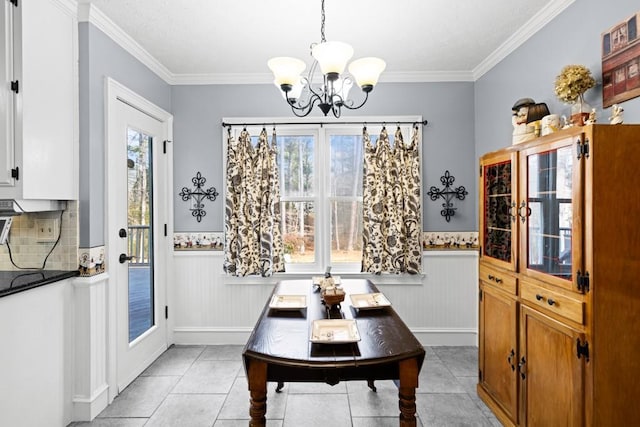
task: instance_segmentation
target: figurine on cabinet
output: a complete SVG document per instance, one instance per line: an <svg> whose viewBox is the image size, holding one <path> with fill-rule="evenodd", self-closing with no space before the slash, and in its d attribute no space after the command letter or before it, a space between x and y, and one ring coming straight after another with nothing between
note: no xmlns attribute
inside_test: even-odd
<svg viewBox="0 0 640 427"><path fill-rule="evenodd" d="M617 104L613 104L612 109L612 116L608 119L610 120L610 124L614 125L617 124L622 124L624 119L623 115L624 109L620 106Z"/></svg>
<svg viewBox="0 0 640 427"><path fill-rule="evenodd" d="M517 101L512 108L512 124L514 129L513 131L512 144L517 144L535 138L535 126L527 124L528 112L529 107L535 104L534 100L530 98L522 98Z"/></svg>
<svg viewBox="0 0 640 427"><path fill-rule="evenodd" d="M596 122L596 109L594 108L593 107L591 111L589 114L588 118L585 122L585 125L589 125L597 123Z"/></svg>

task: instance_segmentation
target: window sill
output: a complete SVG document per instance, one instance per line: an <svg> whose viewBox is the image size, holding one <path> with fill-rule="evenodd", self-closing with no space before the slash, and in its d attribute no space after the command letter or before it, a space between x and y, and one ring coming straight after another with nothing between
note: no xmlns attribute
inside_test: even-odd
<svg viewBox="0 0 640 427"><path fill-rule="evenodd" d="M293 273L277 273L270 277L265 277L249 276L241 277L229 276L225 274L221 275L223 283L231 285L238 284L274 285L282 280L309 280L310 283L312 277L321 275L324 273L312 272L297 272ZM339 276L342 279L369 279L377 285L397 284L408 285L422 285L425 275L424 273L415 275L403 274L388 274L378 275L362 273L336 273L335 276Z"/></svg>

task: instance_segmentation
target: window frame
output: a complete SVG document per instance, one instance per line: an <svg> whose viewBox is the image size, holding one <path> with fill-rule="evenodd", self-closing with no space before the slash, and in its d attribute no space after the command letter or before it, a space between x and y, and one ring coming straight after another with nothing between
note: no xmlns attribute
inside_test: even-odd
<svg viewBox="0 0 640 427"><path fill-rule="evenodd" d="M298 135L314 135L314 191L313 196L285 196L281 186L280 202L311 202L315 204L317 215L314 223L315 229L314 249L315 263L285 263L285 272L273 274L277 277L295 277L303 275L322 273L329 264L332 268L332 273L347 277L367 277L371 274L360 272L361 262L341 263L330 264L331 250L331 222L330 211L331 201L335 199L352 199L348 196L330 196L330 174L322 171L330 171L330 139L331 135L348 134L346 135L361 134L363 126L367 126L370 137L377 137L385 123L389 134L392 138L398 125L401 127L405 144L411 143L412 123L422 123L422 116L386 116L382 117L358 117L325 121L312 118L269 117L257 118L242 117L238 118L223 118L223 123L232 123L232 135L236 138L245 126L253 138L258 136L263 127L267 129L269 144L275 126L277 136ZM223 126L223 194L226 190L227 128ZM409 276L415 277L417 283L422 281L422 274ZM422 172L422 150L420 145L419 149ZM424 211L424 203L421 203L422 219ZM225 220L224 207L222 212L223 224ZM362 202L362 195L356 198ZM279 170L281 180L283 171ZM379 274L375 280L380 281ZM242 123L252 123L246 126ZM392 275L397 279L399 275ZM259 125L254 123L265 123Z"/></svg>

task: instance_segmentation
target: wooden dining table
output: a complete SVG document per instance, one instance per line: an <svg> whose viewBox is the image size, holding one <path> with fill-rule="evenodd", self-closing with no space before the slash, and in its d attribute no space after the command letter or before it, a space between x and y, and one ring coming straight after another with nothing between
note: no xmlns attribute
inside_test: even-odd
<svg viewBox="0 0 640 427"><path fill-rule="evenodd" d="M374 392L376 380L395 380L399 391L399 425L403 427L416 426L416 391L419 373L425 357L425 350L389 303L379 307L354 308L350 296L379 293L377 287L369 280L343 279L340 284L346 293L345 300L338 306L329 307L322 302L321 295L310 278L305 280L283 280L276 285L261 314L243 351L243 358L250 394L250 426L264 426L266 422L267 400L267 382L277 383L277 391L281 390L286 382L322 382L333 385L343 381L366 381ZM359 337L351 342L311 341L313 322L321 319L354 319ZM305 308L271 308L273 296L294 296L298 298L305 295Z"/></svg>

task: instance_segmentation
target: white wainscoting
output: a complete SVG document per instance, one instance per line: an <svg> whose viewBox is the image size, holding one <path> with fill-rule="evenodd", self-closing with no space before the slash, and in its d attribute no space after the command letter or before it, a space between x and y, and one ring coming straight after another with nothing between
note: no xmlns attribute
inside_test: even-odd
<svg viewBox="0 0 640 427"><path fill-rule="evenodd" d="M223 252L209 251L175 251L174 255L173 282L170 286L169 307L169 323L175 344L241 344L245 343L273 288L274 279L266 280L259 278L228 278L223 271ZM478 251L444 250L440 251L425 251L423 255L423 277L406 280L401 276L380 277L371 279L391 301L395 309L423 345L477 345L478 303Z"/></svg>

